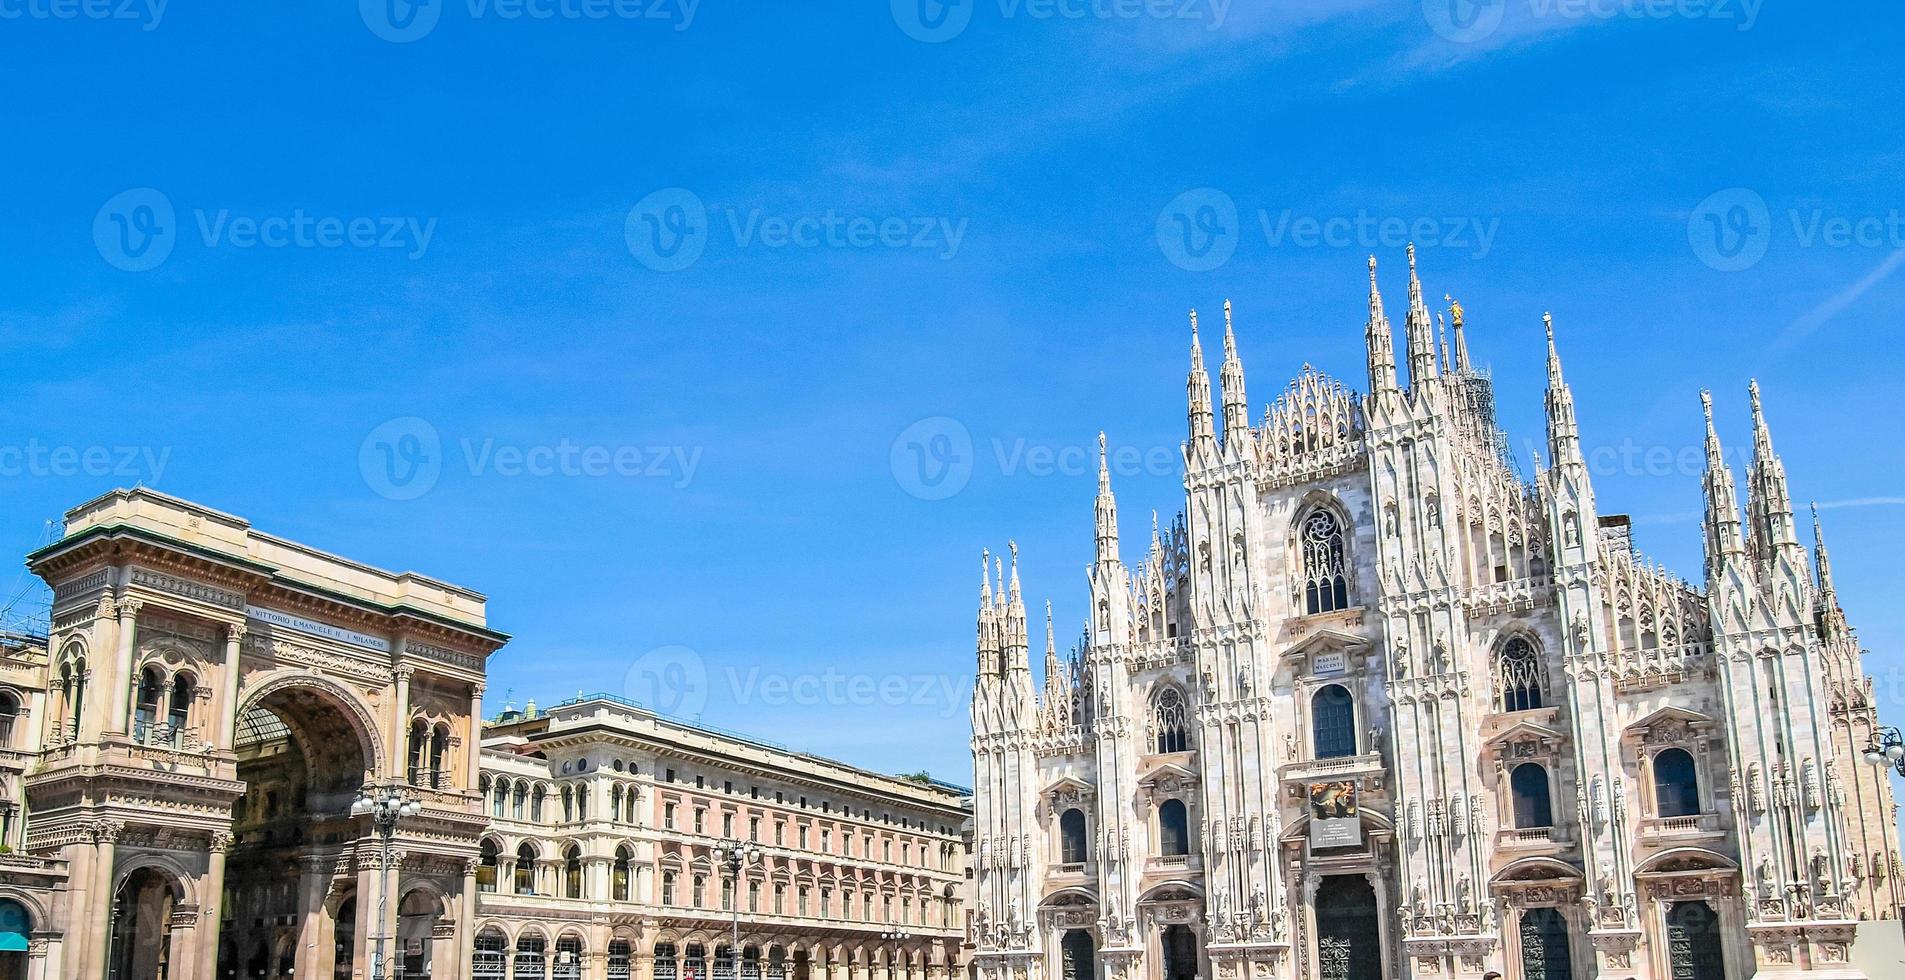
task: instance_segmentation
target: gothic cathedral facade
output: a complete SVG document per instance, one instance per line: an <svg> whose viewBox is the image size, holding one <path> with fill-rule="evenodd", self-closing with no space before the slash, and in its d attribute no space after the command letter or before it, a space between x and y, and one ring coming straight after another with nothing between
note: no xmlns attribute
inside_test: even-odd
<svg viewBox="0 0 1905 980"><path fill-rule="evenodd" d="M1060 658L1048 617L1043 686L1035 688L1017 566L982 571L974 702L974 969L979 980L1096 980L1474 978L1499 970L1509 979L1873 977L1861 951L1896 939L1905 892L1888 771L1860 761L1879 724L1856 638L1838 604L1825 545L1802 546L1785 475L1752 387L1753 448L1742 509L1707 406L1704 491L1705 579L1696 586L1635 553L1624 518L1600 513L1549 324L1546 459L1530 482L1518 476L1496 421L1491 377L1470 363L1459 305L1445 326L1425 305L1411 249L1404 354L1399 360L1370 259L1366 395L1307 367L1254 425L1226 303L1219 403L1215 405L1192 313L1184 512L1152 536L1136 568L1121 560L1116 502L1101 448L1088 628L1070 658Z"/></svg>

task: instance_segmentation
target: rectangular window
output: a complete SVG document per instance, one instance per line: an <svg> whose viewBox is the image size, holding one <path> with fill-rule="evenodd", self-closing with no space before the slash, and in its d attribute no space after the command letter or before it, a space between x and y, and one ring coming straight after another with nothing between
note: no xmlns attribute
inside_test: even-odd
<svg viewBox="0 0 1905 980"><path fill-rule="evenodd" d="M722 819L722 835L725 837L733 837L734 818L732 813L724 813Z"/></svg>
<svg viewBox="0 0 1905 980"><path fill-rule="evenodd" d="M693 823L693 832L697 834L701 834L705 833L705 821L706 809L701 807L697 807L694 812Z"/></svg>
<svg viewBox="0 0 1905 980"><path fill-rule="evenodd" d="M775 846L784 846L785 828L785 823L781 821L775 822L774 839Z"/></svg>
<svg viewBox="0 0 1905 980"><path fill-rule="evenodd" d="M820 917L826 918L831 916L831 893L829 889L823 888L820 891Z"/></svg>
<svg viewBox="0 0 1905 980"><path fill-rule="evenodd" d="M664 805L663 824L666 829L675 830L677 805L673 802L666 802Z"/></svg>
<svg viewBox="0 0 1905 980"><path fill-rule="evenodd" d="M757 843L761 837L759 837L760 817L751 817L749 821L749 840Z"/></svg>
<svg viewBox="0 0 1905 980"><path fill-rule="evenodd" d="M675 902L675 891L676 877L673 871L663 873L661 892L661 904L665 906L672 906Z"/></svg>

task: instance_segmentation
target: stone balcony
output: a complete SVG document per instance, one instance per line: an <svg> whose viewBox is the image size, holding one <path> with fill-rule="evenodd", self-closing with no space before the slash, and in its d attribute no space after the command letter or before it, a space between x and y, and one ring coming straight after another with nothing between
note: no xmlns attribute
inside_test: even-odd
<svg viewBox="0 0 1905 980"><path fill-rule="evenodd" d="M1360 755L1316 760L1304 760L1287 764L1279 768L1279 777L1283 782L1304 784L1322 782L1336 782L1383 774L1385 770L1382 756L1378 753L1368 753Z"/></svg>
<svg viewBox="0 0 1905 980"><path fill-rule="evenodd" d="M1519 856L1545 855L1549 856L1561 854L1571 849L1573 845L1572 837L1565 828L1555 826L1526 828L1506 828L1497 831L1495 838L1496 851L1511 852Z"/></svg>
<svg viewBox="0 0 1905 980"><path fill-rule="evenodd" d="M1706 813L1693 815L1643 818L1639 829L1642 844L1658 846L1724 839L1725 833L1718 813Z"/></svg>

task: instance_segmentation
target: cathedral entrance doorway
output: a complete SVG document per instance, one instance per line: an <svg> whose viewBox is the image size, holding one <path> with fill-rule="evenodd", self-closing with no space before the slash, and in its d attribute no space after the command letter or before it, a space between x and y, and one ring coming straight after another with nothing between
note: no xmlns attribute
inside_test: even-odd
<svg viewBox="0 0 1905 980"><path fill-rule="evenodd" d="M1322 980L1380 980L1382 973L1381 933L1374 889L1362 875L1340 875L1324 877L1315 896L1317 935L1318 977Z"/></svg>
<svg viewBox="0 0 1905 980"><path fill-rule="evenodd" d="M1062 939L1063 973L1064 980L1096 980L1095 959L1095 947L1091 933L1082 929L1072 929L1065 932Z"/></svg>
<svg viewBox="0 0 1905 980"><path fill-rule="evenodd" d="M367 724L355 719L340 695L325 686L301 682L266 688L240 711L235 739L238 777L247 787L233 808L234 843L226 867L220 946L231 959L221 966L218 980L261 980L293 973L301 977L328 977L363 960L356 947L362 933L354 916L363 906L350 902L351 921L331 920L324 912L333 906L331 891L339 860L363 830L349 812L371 769L374 754ZM334 937L318 935L320 926L330 926Z"/></svg>
<svg viewBox="0 0 1905 980"><path fill-rule="evenodd" d="M1189 927L1182 925L1172 925L1165 928L1162 934L1163 966L1162 980L1197 980L1199 958L1195 935Z"/></svg>
<svg viewBox="0 0 1905 980"><path fill-rule="evenodd" d="M1543 907L1526 910L1521 918L1519 934L1523 980L1571 980L1572 973L1568 931L1565 919L1555 908Z"/></svg>
<svg viewBox="0 0 1905 980"><path fill-rule="evenodd" d="M1667 914L1668 946L1672 980L1725 980L1718 917L1710 905L1702 901L1673 903Z"/></svg>

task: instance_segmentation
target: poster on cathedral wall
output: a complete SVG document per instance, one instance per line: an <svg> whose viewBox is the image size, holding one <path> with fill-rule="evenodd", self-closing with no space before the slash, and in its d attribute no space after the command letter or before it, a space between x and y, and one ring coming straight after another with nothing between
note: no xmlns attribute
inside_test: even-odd
<svg viewBox="0 0 1905 980"><path fill-rule="evenodd" d="M1352 781L1314 783L1309 785L1310 814L1310 838L1312 849L1321 849L1358 846L1362 843L1361 826L1357 803L1357 784Z"/></svg>

